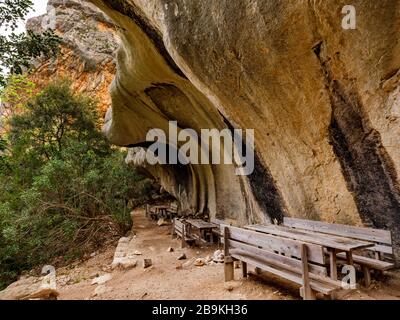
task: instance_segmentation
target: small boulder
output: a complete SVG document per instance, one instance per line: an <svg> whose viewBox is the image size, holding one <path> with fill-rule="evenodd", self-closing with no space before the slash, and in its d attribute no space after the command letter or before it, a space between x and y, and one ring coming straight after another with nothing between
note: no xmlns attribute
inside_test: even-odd
<svg viewBox="0 0 400 320"><path fill-rule="evenodd" d="M112 269L117 269L117 268L125 270L130 269L136 267L138 261L131 258L125 257L121 257L123 258L114 259L114 260L111 266Z"/></svg>
<svg viewBox="0 0 400 320"><path fill-rule="evenodd" d="M163 219L165 218L161 218L157 221L157 225L161 227L162 226L168 225L168 222Z"/></svg>
<svg viewBox="0 0 400 320"><path fill-rule="evenodd" d="M224 261L224 253L220 250L216 250L214 253L212 258L214 262L216 262L223 263Z"/></svg>
<svg viewBox="0 0 400 320"><path fill-rule="evenodd" d="M133 255L142 255L142 253L141 252L136 250L137 251L134 251Z"/></svg>
<svg viewBox="0 0 400 320"><path fill-rule="evenodd" d="M228 291L231 291L240 286L240 282L234 281L228 281L230 282L225 282L224 285L224 289Z"/></svg>
<svg viewBox="0 0 400 320"><path fill-rule="evenodd" d="M183 260L187 259L187 257L185 253L181 254L177 259L178 260Z"/></svg>
<svg viewBox="0 0 400 320"><path fill-rule="evenodd" d="M0 292L0 300L19 300L42 299L56 299L59 294L56 288L56 279L55 274L49 274L41 278L35 277L22 278L22 279L11 284L7 288Z"/></svg>
<svg viewBox="0 0 400 320"><path fill-rule="evenodd" d="M167 250L167 252L174 252L174 249L171 247L170 246Z"/></svg>
<svg viewBox="0 0 400 320"><path fill-rule="evenodd" d="M151 266L152 266L152 260L150 259L144 259L143 262L143 268L147 268Z"/></svg>
<svg viewBox="0 0 400 320"><path fill-rule="evenodd" d="M112 279L112 275L110 274L104 274L104 275L97 277L93 279L91 284L94 285L96 284L101 285L105 284L107 282Z"/></svg>
<svg viewBox="0 0 400 320"><path fill-rule="evenodd" d="M206 264L205 259L201 258L199 258L195 260L194 265L197 266L204 266Z"/></svg>

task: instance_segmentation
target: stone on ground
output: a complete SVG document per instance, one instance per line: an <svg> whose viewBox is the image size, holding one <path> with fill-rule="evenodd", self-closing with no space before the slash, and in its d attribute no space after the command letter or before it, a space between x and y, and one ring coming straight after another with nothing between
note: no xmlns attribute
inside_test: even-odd
<svg viewBox="0 0 400 320"><path fill-rule="evenodd" d="M213 255L213 258L212 258L214 262L218 262L223 263L224 261L224 252L223 254L222 250L216 250Z"/></svg>
<svg viewBox="0 0 400 320"><path fill-rule="evenodd" d="M158 226L164 226L169 224L164 218L160 218L157 223Z"/></svg>
<svg viewBox="0 0 400 320"><path fill-rule="evenodd" d="M21 279L11 284L7 288L0 292L0 300L19 300L42 299L55 299L59 294L56 288L56 278L55 274L50 274L43 277L30 277Z"/></svg>
<svg viewBox="0 0 400 320"><path fill-rule="evenodd" d="M187 257L185 253L181 254L180 256L178 256L177 260L183 260L187 259Z"/></svg>
<svg viewBox="0 0 400 320"><path fill-rule="evenodd" d="M117 268L124 269L128 269L136 267L137 263L137 261L134 254L132 255L128 255L129 251L129 244L132 239L128 237L122 237L118 242L118 244L114 254L113 263L112 261L111 268L113 269Z"/></svg>
<svg viewBox="0 0 400 320"><path fill-rule="evenodd" d="M194 265L197 266L204 266L206 263L205 259L201 258L197 258L199 259L196 259Z"/></svg>
<svg viewBox="0 0 400 320"><path fill-rule="evenodd" d="M150 259L144 259L143 262L143 268L150 268L148 267L152 266L152 260Z"/></svg>
<svg viewBox="0 0 400 320"><path fill-rule="evenodd" d="M96 284L100 285L104 284L110 280L112 279L112 275L110 274L105 274L101 276L99 276L93 279L91 284L93 285Z"/></svg>

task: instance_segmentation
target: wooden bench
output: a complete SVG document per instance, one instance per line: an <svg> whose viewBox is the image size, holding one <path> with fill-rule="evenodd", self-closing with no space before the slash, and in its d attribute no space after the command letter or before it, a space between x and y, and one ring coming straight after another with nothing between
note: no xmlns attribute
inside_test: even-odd
<svg viewBox="0 0 400 320"><path fill-rule="evenodd" d="M222 225L221 230L223 237L225 260L225 281L230 281L234 279L234 260L238 260L242 262L243 277L247 277L247 264L277 276L301 286L300 290L300 294L305 300L315 299L317 292L334 297L337 292L343 290L342 285L340 281L330 279L327 275L327 268L323 265L325 262L325 257L322 246L274 236L236 227Z"/></svg>
<svg viewBox="0 0 400 320"><path fill-rule="evenodd" d="M391 231L370 228L350 226L339 224L332 224L323 222L306 220L294 218L286 218L285 216L283 224L289 227L298 229L339 236L371 242L376 244L374 246L367 249L363 249L361 253L373 252L375 257L373 258L362 255L353 255L353 261L361 266L363 270L365 285L369 287L371 278L370 271L372 269L382 272L394 268L395 264L391 262L385 261L386 255L393 256L393 252ZM347 258L344 253L338 253L337 257L342 260Z"/></svg>
<svg viewBox="0 0 400 320"><path fill-rule="evenodd" d="M181 240L182 247L185 247L187 242L188 243L192 244L194 243L196 239L187 233L187 229L186 222L177 218L173 218L173 227L172 236L174 236L175 235L182 239Z"/></svg>
<svg viewBox="0 0 400 320"><path fill-rule="evenodd" d="M221 231L221 226L225 225L229 226L233 225L232 224L220 219L215 218L209 219L211 220L209 221L219 227L212 230L213 238L214 238L213 242L217 242L219 246L221 243L221 241L220 240L222 236ZM215 241L216 240L218 241Z"/></svg>
<svg viewBox="0 0 400 320"><path fill-rule="evenodd" d="M178 214L178 207L179 209L178 203L174 202L172 202L167 210L167 215L170 220L173 220Z"/></svg>
<svg viewBox="0 0 400 320"><path fill-rule="evenodd" d="M146 204L145 211L145 215L146 217L150 217L152 220L156 220L158 215L154 207L153 207L148 204Z"/></svg>

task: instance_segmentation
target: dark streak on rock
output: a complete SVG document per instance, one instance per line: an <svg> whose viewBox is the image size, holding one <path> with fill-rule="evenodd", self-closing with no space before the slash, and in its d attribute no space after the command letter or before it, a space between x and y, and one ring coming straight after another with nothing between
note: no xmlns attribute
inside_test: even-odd
<svg viewBox="0 0 400 320"><path fill-rule="evenodd" d="M275 184L275 182L268 168L264 166L259 157L256 150L254 150L254 170L252 174L248 176L249 183L255 198L260 207L267 216L272 220L276 219L279 223L283 222L283 217L286 215L285 210L281 196ZM234 127L220 112L220 114L228 128L233 132ZM246 150L246 146L243 141L242 150Z"/></svg>
<svg viewBox="0 0 400 320"><path fill-rule="evenodd" d="M182 71L176 64L170 55L165 46L163 41L162 36L150 23L144 15L140 13L138 8L132 4L128 4L126 1L120 0L113 0L111 1L104 1L105 4L110 8L115 10L128 17L132 19L137 26L144 32L153 43L157 50L174 72L183 78L187 79L187 78Z"/></svg>
<svg viewBox="0 0 400 320"><path fill-rule="evenodd" d="M334 79L329 63L335 62L340 64L340 60L332 61L323 56L320 43L318 50L313 49L320 61L325 80L327 91L329 95L332 109L332 116L329 131L330 138L333 149L340 163L349 190L353 195L360 215L365 224L378 228L392 230L395 244L400 245L400 195L396 172L393 162L382 144L379 132L373 129L365 112L355 84L350 80L340 80Z"/></svg>

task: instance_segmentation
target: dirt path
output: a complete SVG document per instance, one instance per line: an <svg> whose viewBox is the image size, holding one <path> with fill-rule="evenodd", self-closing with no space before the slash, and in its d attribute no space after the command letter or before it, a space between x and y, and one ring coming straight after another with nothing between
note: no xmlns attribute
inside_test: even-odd
<svg viewBox="0 0 400 320"><path fill-rule="evenodd" d="M139 251L143 254L138 257L138 264L135 268L128 270L111 270L110 266L113 258L115 247L109 247L83 263L57 270L57 282L60 293L59 299L200 299L248 299L283 300L299 299L298 290L269 281L263 281L257 278L241 279L241 271L236 269L234 282L225 285L223 281L223 264L215 264L198 267L193 265L181 267L178 266L194 258L205 257L212 254L217 248L216 246L208 247L200 247L180 249L180 241L171 238L170 226L159 227L156 223L145 218L143 212L139 211L133 214L134 226L133 232L135 236L130 243L131 249ZM356 291L345 299L400 299L400 275L388 279L385 284L381 283L374 283L375 289L367 291ZM108 273L113 277L103 285L91 285L92 279ZM153 266L147 269L143 269L142 262L144 258L152 258ZM188 260L178 261L177 257L184 252ZM166 252L169 247L174 248L174 252Z"/></svg>

